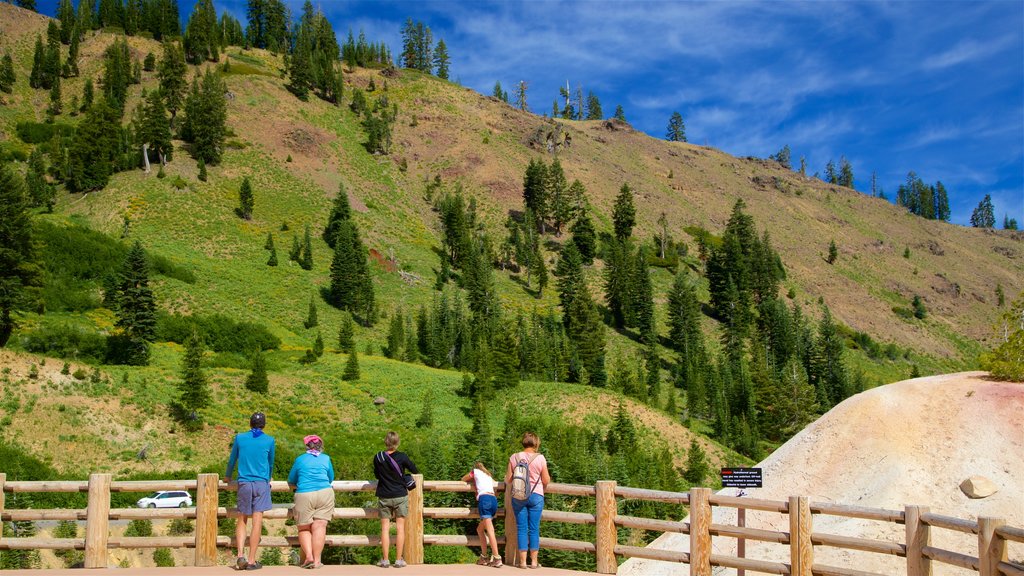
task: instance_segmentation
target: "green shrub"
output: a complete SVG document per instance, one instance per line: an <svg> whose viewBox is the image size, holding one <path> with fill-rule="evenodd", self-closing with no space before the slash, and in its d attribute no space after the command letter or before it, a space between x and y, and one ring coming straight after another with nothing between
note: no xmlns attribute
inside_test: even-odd
<svg viewBox="0 0 1024 576"><path fill-rule="evenodd" d="M156 548L153 553L153 561L157 567L174 567L175 563L172 555L170 549L166 548Z"/></svg>
<svg viewBox="0 0 1024 576"><path fill-rule="evenodd" d="M74 134L74 127L68 124L62 123L55 123L51 124L35 122L19 122L16 126L16 132L19 138L24 142L28 144L40 144L50 141L57 134L69 137Z"/></svg>
<svg viewBox="0 0 1024 576"><path fill-rule="evenodd" d="M285 565L284 556L280 548L264 548L260 554L260 563L266 566L281 566Z"/></svg>
<svg viewBox="0 0 1024 576"><path fill-rule="evenodd" d="M908 320L914 318L914 311L908 308L899 306L893 306L892 311L899 317Z"/></svg>
<svg viewBox="0 0 1024 576"><path fill-rule="evenodd" d="M107 348L106 338L100 334L81 327L73 326L69 324L59 324L57 325L46 325L36 330L26 333L22 338L22 345L28 351L55 357L91 361L100 361L106 356ZM79 369L75 371L75 378L84 379L84 372L82 378L78 378Z"/></svg>
<svg viewBox="0 0 1024 576"><path fill-rule="evenodd" d="M136 519L130 521L124 533L125 537L151 537L153 534L152 521L147 519Z"/></svg>
<svg viewBox="0 0 1024 576"><path fill-rule="evenodd" d="M172 185L175 189L180 190L187 188L188 184L179 174L172 182Z"/></svg>
<svg viewBox="0 0 1024 576"><path fill-rule="evenodd" d="M269 350L278 348L281 344L280 339L272 334L264 325L250 322L240 322L221 314L184 316L176 314L171 315L160 314L157 323L157 340L184 343L195 325L207 347L216 352L231 352L244 354L254 349Z"/></svg>
<svg viewBox="0 0 1024 576"><path fill-rule="evenodd" d="M191 520L187 518L176 518L171 520L166 531L169 536L177 536L190 535L194 533L194 526Z"/></svg>

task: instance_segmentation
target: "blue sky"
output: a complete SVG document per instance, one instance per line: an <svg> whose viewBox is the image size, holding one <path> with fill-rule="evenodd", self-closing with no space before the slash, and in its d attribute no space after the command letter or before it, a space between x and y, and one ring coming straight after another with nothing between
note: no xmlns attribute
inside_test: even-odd
<svg viewBox="0 0 1024 576"><path fill-rule="evenodd" d="M986 193L992 195L999 227L1006 213L1024 225L1024 1L799 2L551 1L546 0L493 2L444 0L358 1L321 0L320 5L343 41L348 29L364 29L371 41L385 40L396 54L400 49L400 29L407 16L425 22L450 47L452 79L488 95L498 79L508 91L521 79L529 83L528 101L533 112L548 113L564 82L597 93L607 117L621 104L631 125L662 138L673 110L683 114L688 140L741 156L767 157L788 143L796 167L805 155L809 173L822 172L827 161L844 155L852 162L858 190L869 190L872 170L890 199L911 169L928 184L940 180L950 192L953 223L966 224L974 207ZM245 0L215 0L216 6L244 20ZM285 0L297 14L303 0ZM191 11L191 0L181 0L183 11Z"/></svg>

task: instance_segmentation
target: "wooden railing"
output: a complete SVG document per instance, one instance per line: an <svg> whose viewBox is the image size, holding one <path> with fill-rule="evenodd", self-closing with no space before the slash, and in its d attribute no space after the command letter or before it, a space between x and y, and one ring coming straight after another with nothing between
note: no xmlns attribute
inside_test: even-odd
<svg viewBox="0 0 1024 576"><path fill-rule="evenodd" d="M947 563L988 576L1024 576L1024 566L1007 561L1007 542L1024 543L1024 529L1006 525L1003 520L985 517L972 521L930 513L928 507L908 506L902 511L809 502L808 498L795 496L784 502L716 495L708 488L694 488L687 492L669 492L616 486L615 481L600 481L594 486L550 483L545 493L595 498L595 514L544 509L544 521L595 525L595 541L589 542L541 537L541 548L595 554L598 573L615 574L620 556L690 564L691 575L710 576L713 565L760 573L805 576L819 575L864 576L871 574L857 569L814 563L814 547L832 547L906 558L907 576L930 576L933 562ZM6 481L6 475L0 472L0 528L3 522L55 520L86 521L85 538L3 538L0 530L0 550L29 549L68 549L85 550L85 568L107 568L109 549L195 548L195 566L216 565L217 548L233 546L233 538L217 535L217 518L237 517L237 509L218 507L219 492L235 490L237 485L220 482L217 474L200 474L196 480L114 481L110 474L92 474L87 481ZM410 492L404 555L410 564L422 563L424 546L479 546L477 536L423 534L423 518L477 519L475 508L424 508L423 492L470 492L472 487L460 481L425 481L417 474L418 489ZM873 520L905 527L905 543L814 532L814 515ZM109 520L195 518L195 536L175 537L110 537ZM195 508L160 509L110 508L112 492L149 492L160 490L195 490ZM6 493L88 492L86 509L3 509ZM712 554L713 537L774 543L789 547L789 563ZM712 507L769 512L788 516L789 531L774 531L714 523ZM617 528L688 534L689 552L620 545ZM619 515L619 499L679 504L679 516L691 515L688 522ZM964 551L945 550L931 545L932 529L950 530L977 536L976 556ZM516 550L515 516L503 512L511 507L508 494L498 516L504 516L506 556L510 563ZM329 535L328 546L380 546L379 537L361 535ZM334 518L373 519L379 517L376 508L335 508ZM374 491L374 481L335 481L334 491L344 493ZM297 537L263 537L261 546L296 547ZM290 511L286 508L275 508L265 513L264 518L284 519ZM286 482L272 482L271 492L289 492Z"/></svg>

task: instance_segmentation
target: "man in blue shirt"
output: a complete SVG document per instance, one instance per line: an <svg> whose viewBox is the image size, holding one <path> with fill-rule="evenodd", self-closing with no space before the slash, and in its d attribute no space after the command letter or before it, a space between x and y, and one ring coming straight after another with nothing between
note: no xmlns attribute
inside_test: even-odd
<svg viewBox="0 0 1024 576"><path fill-rule="evenodd" d="M266 422L266 416L261 412L255 412L250 419L250 431L236 435L233 442L224 481L231 483L236 463L238 475L237 506L241 516L236 522L236 538L238 555L235 566L236 570L255 570L263 567L258 561L257 551L261 537L263 512L271 509L270 482L275 454L274 438L262 432ZM246 523L251 516L253 521L251 534L249 538L249 559L244 555L246 536Z"/></svg>

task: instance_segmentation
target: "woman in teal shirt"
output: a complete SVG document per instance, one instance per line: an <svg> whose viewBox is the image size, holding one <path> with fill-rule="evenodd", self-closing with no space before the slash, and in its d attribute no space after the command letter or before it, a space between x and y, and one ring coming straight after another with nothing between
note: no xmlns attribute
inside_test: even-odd
<svg viewBox="0 0 1024 576"><path fill-rule="evenodd" d="M329 456L322 453L323 443L318 435L308 435L303 439L308 451L296 458L288 477L289 486L296 492L293 513L299 532L299 541L303 557L302 568L322 568L322 552L325 544L327 523L332 518L335 504L335 496L332 486L334 479L334 470Z"/></svg>

